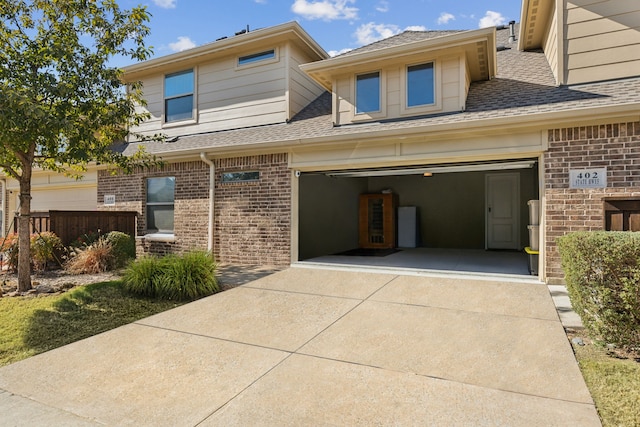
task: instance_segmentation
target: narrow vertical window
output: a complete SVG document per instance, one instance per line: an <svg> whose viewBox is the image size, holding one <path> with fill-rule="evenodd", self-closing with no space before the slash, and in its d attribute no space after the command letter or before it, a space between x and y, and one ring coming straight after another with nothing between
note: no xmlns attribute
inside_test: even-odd
<svg viewBox="0 0 640 427"><path fill-rule="evenodd" d="M433 62L407 67L407 107L413 107L433 104L435 99L434 94L434 66Z"/></svg>
<svg viewBox="0 0 640 427"><path fill-rule="evenodd" d="M165 103L165 122L170 122L194 118L193 117L194 89L194 74L193 70L187 70L176 73L165 75L164 93Z"/></svg>
<svg viewBox="0 0 640 427"><path fill-rule="evenodd" d="M175 177L163 177L159 178L147 178L147 229L152 232L165 233L170 234L174 232L174 209L175 187Z"/></svg>
<svg viewBox="0 0 640 427"><path fill-rule="evenodd" d="M356 76L356 114L361 113L380 112L380 72L375 72L373 73L364 74Z"/></svg>

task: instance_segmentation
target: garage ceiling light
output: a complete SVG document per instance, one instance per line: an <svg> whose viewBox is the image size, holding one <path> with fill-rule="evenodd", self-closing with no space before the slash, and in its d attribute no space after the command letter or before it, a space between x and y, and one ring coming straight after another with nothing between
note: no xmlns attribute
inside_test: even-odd
<svg viewBox="0 0 640 427"><path fill-rule="evenodd" d="M506 162L475 164L466 164L446 166L439 166L415 168L393 169L365 170L337 171L325 173L327 176L336 177L367 177L388 176L411 175L417 175L428 176L439 173L469 172L478 171L508 170L532 168L536 160L528 160L526 161Z"/></svg>

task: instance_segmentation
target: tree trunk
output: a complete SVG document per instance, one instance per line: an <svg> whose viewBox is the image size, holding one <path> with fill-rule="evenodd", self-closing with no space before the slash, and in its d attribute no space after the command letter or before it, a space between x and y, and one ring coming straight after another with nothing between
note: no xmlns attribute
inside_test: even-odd
<svg viewBox="0 0 640 427"><path fill-rule="evenodd" d="M31 193L31 171L29 167L29 170L24 170L20 179L20 196L19 194L20 205L18 221L18 246L19 250L18 257L18 292L26 292L32 288L31 281L30 251Z"/></svg>

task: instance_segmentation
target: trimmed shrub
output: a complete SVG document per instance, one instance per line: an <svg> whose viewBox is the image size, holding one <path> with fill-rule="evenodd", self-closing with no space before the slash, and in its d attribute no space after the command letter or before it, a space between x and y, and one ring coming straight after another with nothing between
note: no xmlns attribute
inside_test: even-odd
<svg viewBox="0 0 640 427"><path fill-rule="evenodd" d="M116 265L116 260L112 244L105 239L101 238L88 246L84 248L71 249L69 258L65 264L65 269L73 274L94 274L112 270Z"/></svg>
<svg viewBox="0 0 640 427"><path fill-rule="evenodd" d="M61 239L54 232L43 232L38 234L32 234L30 240L31 259L35 270L42 271L46 269L49 262L55 262L60 266L60 256L62 252L63 246Z"/></svg>
<svg viewBox="0 0 640 427"><path fill-rule="evenodd" d="M113 231L106 234L104 238L111 246L116 268L123 267L129 261L135 258L136 254L135 239L128 234L117 231Z"/></svg>
<svg viewBox="0 0 640 427"><path fill-rule="evenodd" d="M215 273L217 267L211 254L203 251L194 251L181 255L168 255L162 258L154 257L143 257L129 264L125 270L123 279L124 287L130 292L146 296L172 300L192 300L218 292L219 288Z"/></svg>
<svg viewBox="0 0 640 427"><path fill-rule="evenodd" d="M637 351L640 347L640 233L626 232L599 232L577 232L561 237L557 241L560 252L568 291L574 310L579 314L585 327L594 339L613 344L624 349Z"/></svg>

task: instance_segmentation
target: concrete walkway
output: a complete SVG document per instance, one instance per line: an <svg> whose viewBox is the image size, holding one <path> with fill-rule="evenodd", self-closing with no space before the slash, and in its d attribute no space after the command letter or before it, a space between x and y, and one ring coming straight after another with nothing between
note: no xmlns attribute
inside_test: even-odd
<svg viewBox="0 0 640 427"><path fill-rule="evenodd" d="M173 426L425 425L600 426L600 422L546 285L539 283L515 283L474 278L441 277L302 268L285 270L181 307L5 367L0 368L0 425L63 426L126 425Z"/></svg>

